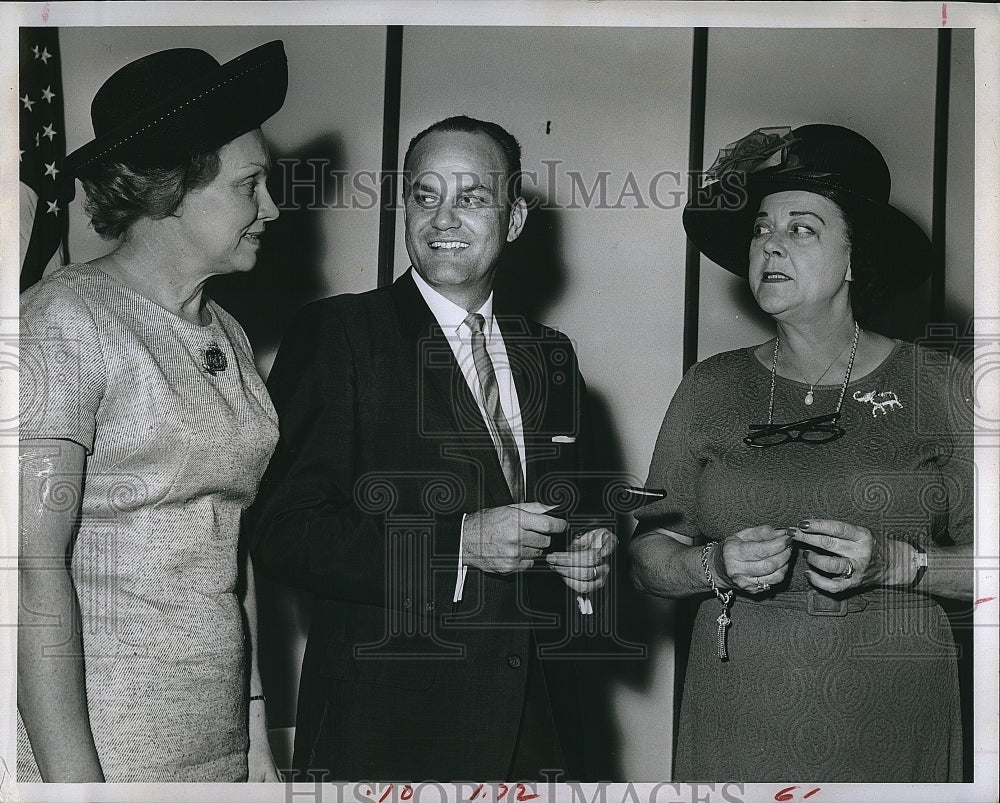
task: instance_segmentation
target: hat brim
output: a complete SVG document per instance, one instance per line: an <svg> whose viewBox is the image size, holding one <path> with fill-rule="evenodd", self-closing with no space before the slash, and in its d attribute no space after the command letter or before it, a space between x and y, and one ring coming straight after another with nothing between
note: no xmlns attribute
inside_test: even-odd
<svg viewBox="0 0 1000 803"><path fill-rule="evenodd" d="M197 80L178 87L165 88L163 101L80 147L65 158L64 170L70 176L84 176L96 169L101 161L109 158L134 161L151 165L171 165L191 152L213 150L258 127L282 107L287 90L287 62L282 42L276 40L260 46L208 72Z"/></svg>
<svg viewBox="0 0 1000 803"><path fill-rule="evenodd" d="M907 215L892 205L879 203L863 196L847 192L839 185L821 179L787 174L752 180L743 194L744 204L733 207L733 189L720 182L701 189L696 202L689 202L683 213L683 224L688 237L705 256L723 268L745 279L748 274L749 252L753 226L761 201L766 195L787 190L798 190L823 194L828 190L837 190L850 197L861 218L854 223L867 227L874 234L868 239L877 252L872 256L877 260L880 276L893 293L920 285L932 272L935 260L934 249L924 230Z"/></svg>

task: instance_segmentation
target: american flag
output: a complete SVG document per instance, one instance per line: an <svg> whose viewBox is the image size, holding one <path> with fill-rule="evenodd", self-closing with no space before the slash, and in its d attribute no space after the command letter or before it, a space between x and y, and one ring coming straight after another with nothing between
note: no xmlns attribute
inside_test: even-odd
<svg viewBox="0 0 1000 803"><path fill-rule="evenodd" d="M58 31L50 28L20 28L19 109L20 189L21 291L38 281L49 264L68 262L68 190L72 185L61 172L66 153Z"/></svg>

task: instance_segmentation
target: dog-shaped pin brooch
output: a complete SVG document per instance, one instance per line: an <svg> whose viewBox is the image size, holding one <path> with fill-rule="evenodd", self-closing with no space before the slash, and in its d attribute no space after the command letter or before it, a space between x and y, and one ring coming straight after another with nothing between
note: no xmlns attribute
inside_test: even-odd
<svg viewBox="0 0 1000 803"><path fill-rule="evenodd" d="M860 391L856 391L853 395L854 400L860 403L872 403L872 416L887 415L891 409L903 407L896 393L892 391L870 391L864 394Z"/></svg>

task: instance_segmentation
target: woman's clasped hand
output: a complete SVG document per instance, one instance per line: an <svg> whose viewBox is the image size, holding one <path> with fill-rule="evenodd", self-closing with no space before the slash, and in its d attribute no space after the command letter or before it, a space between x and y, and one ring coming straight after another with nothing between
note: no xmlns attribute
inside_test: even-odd
<svg viewBox="0 0 1000 803"><path fill-rule="evenodd" d="M795 552L809 565L803 574L813 586L831 593L838 593L852 588L907 585L913 578L912 564L903 553L914 550L899 542L876 539L867 528L840 521L813 519L800 521L793 527L775 527L764 525L746 528L722 540L714 554L713 566L718 585L723 588L735 588L755 594L763 593L784 580Z"/></svg>
<svg viewBox="0 0 1000 803"><path fill-rule="evenodd" d="M787 529L763 525L744 529L724 539L715 551L715 568L719 586L735 588L754 593L764 592L770 586L781 582L785 577L793 551L793 543Z"/></svg>

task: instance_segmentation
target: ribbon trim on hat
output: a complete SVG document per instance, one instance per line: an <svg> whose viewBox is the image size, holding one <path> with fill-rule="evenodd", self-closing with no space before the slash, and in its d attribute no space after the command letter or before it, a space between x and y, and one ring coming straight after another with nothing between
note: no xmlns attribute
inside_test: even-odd
<svg viewBox="0 0 1000 803"><path fill-rule="evenodd" d="M703 175L703 186L719 181L725 175L733 173L754 174L766 171L771 175L794 172L800 178L819 179L828 178L832 173L806 170L798 155L792 152L791 146L801 141L792 135L792 127L786 126L759 128L721 149L714 163Z"/></svg>
<svg viewBox="0 0 1000 803"><path fill-rule="evenodd" d="M798 160L788 152L789 145L797 141L792 135L791 126L759 128L721 149L715 161L705 174L707 180L716 181L726 174L731 172L752 173L768 168L781 166L787 168L797 166Z"/></svg>

